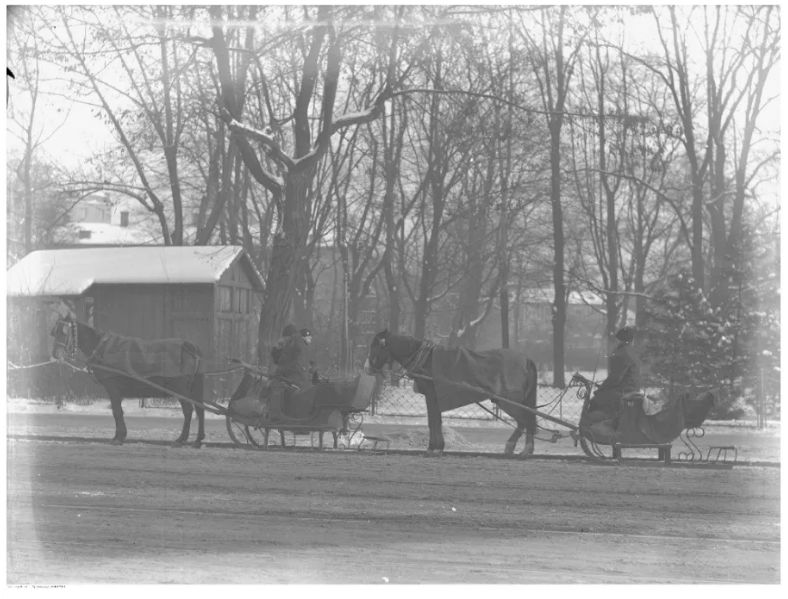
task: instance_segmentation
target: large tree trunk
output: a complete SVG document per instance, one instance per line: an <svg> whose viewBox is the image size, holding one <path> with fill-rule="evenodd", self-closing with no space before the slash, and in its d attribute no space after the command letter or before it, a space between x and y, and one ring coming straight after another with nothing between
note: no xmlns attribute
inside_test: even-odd
<svg viewBox="0 0 788 599"><path fill-rule="evenodd" d="M398 225L395 208L397 198L396 187L398 179L403 145L403 139L406 129L406 107L402 106L402 122L397 121L398 111L393 109L388 117L382 120L382 126L384 145L384 159L385 189L382 209L385 228L385 244L383 269L389 300L388 329L393 333L398 333L401 325L401 275L399 271L398 250Z"/></svg>
<svg viewBox="0 0 788 599"><path fill-rule="evenodd" d="M274 204L278 206L279 223L270 261L267 284L260 317L258 356L261 361L266 361L270 347L290 317L294 296L306 281L309 225L310 186L314 180L319 162L329 149L332 135L342 129L370 122L380 116L391 89L387 86L373 99L369 108L335 120L334 107L342 64L341 43L333 24L334 7L319 5L314 12L316 17L304 31L298 50L303 61L295 87L295 97L291 117L292 155L286 153L270 135L240 122L239 99L243 90L231 77L229 51L222 27L218 25L212 26L213 36L209 42L216 58L224 111L223 115L233 133L244 163L254 178L271 193ZM260 143L265 149L262 155L276 163L277 172L268 171L258 156ZM211 16L216 23L222 20L222 7L211 7ZM322 73L322 90L317 90ZM392 46L392 57L397 54Z"/></svg>
<svg viewBox="0 0 788 599"><path fill-rule="evenodd" d="M450 338L450 345L471 348L476 347L476 339L481 309L480 303L483 280L485 256L485 245L487 234L487 220L488 198L482 194L481 201L469 200L471 204L468 226L468 247L466 260L464 266L464 275L460 292L459 303L455 317Z"/></svg>
<svg viewBox="0 0 788 599"><path fill-rule="evenodd" d="M564 388L565 349L564 344L566 316L566 288L564 280L564 268L565 270L563 219L561 199L560 146L560 139L561 123L551 124L551 150L550 154L551 168L551 198L553 229L554 259L553 271L554 295L552 310L553 338L553 385L560 388Z"/></svg>
<svg viewBox="0 0 788 599"><path fill-rule="evenodd" d="M292 309L294 292L298 283L304 280L308 264L305 250L307 240L309 220L306 210L308 187L312 174L309 169L305 172L291 173L286 182L281 215L281 229L275 237L266 285L266 290L260 316L258 354L261 363L267 362L270 349L281 334L281 330L290 318Z"/></svg>
<svg viewBox="0 0 788 599"><path fill-rule="evenodd" d="M598 136L600 179L605 202L606 216L607 260L608 289L605 295L607 334L612 335L618 326L619 286L619 262L618 258L619 244L619 239L616 216L616 197L615 186L611 186L607 172L608 168L607 157L608 152L605 110L606 91L605 84L607 74L598 44L596 50L596 65L598 69L597 86Z"/></svg>
<svg viewBox="0 0 788 599"><path fill-rule="evenodd" d="M541 41L536 43L526 32L525 36L534 47L534 51L540 53L539 59L534 65L534 72L540 84L542 104L546 113L546 119L550 135L551 201L553 229L553 249L554 253L553 274L554 297L552 308L553 340L553 385L564 388L564 343L567 295L565 281L565 270L563 218L561 199L561 133L567 95L577 53L583 42L582 37L575 40L569 56L564 56L567 40L563 32L567 23L566 6L560 6L554 31L550 25L551 21L547 16L555 9L549 8L543 9L544 20Z"/></svg>
<svg viewBox="0 0 788 599"><path fill-rule="evenodd" d="M414 307L414 336L420 339L424 338L426 333L426 324L431 305L431 297L437 276L439 240L445 204L444 173L444 142L440 130L440 111L441 101L440 94L432 94L430 102L430 127L428 177L428 194L432 209L432 217L423 249L422 266L419 288ZM438 55L434 83L437 89L442 88L442 57Z"/></svg>

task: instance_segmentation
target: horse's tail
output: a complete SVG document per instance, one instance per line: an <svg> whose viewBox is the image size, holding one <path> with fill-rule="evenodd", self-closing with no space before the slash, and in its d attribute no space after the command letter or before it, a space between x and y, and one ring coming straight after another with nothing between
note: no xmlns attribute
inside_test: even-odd
<svg viewBox="0 0 788 599"><path fill-rule="evenodd" d="M535 362L527 357L525 366L526 374L524 389L524 405L534 410L536 409L537 401L537 384L538 374ZM536 414L531 411L526 411L525 424L526 422L526 430L531 434L535 433L536 425Z"/></svg>

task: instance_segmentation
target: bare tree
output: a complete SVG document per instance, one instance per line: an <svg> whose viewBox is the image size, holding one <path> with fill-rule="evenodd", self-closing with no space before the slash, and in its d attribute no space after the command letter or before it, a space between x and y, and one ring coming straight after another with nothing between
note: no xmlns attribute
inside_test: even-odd
<svg viewBox="0 0 788 599"><path fill-rule="evenodd" d="M184 243L184 202L179 165L182 137L188 118L184 110L183 78L192 64L194 52L178 43L168 23L177 7L113 7L112 12L100 7L56 7L56 15L61 27L52 30L55 37L53 60L66 60L68 72L74 75L68 79L83 103L96 107L106 118L133 166L136 184L122 180L114 182L101 180L75 182L82 189L109 188L133 198L156 217L165 244L180 245ZM163 171L158 168L162 158L165 166Z"/></svg>
<svg viewBox="0 0 788 599"><path fill-rule="evenodd" d="M304 29L298 26L289 39L302 49L292 113L285 117L266 113L267 122L257 128L245 123L236 103L238 92L229 71L229 49L222 26L213 25L213 38L208 42L215 53L228 125L234 134L246 166L257 181L270 192L278 208L278 232L275 236L267 280L266 293L261 313L258 350L261 361L267 356L267 350L290 313L294 291L298 282L304 279L307 263L304 252L309 228L307 209L311 183L315 177L320 159L328 152L333 135L343 129L368 122L379 117L394 82L395 64L390 60L379 79L370 79L358 110L337 117L334 113L343 61L343 45L349 42L337 26L337 8L321 6L314 10L304 8L304 20L316 22L315 26ZM293 148L288 152L282 145L283 137L275 132L286 122L291 122L290 139ZM398 36L396 30L387 38L392 54L384 53L385 58L394 57ZM254 145L259 145L271 163L270 167L262 163ZM222 19L222 8L215 7L210 10L214 23ZM260 81L265 82L265 76L260 72Z"/></svg>
<svg viewBox="0 0 788 599"><path fill-rule="evenodd" d="M9 214L9 226L14 228L10 235L12 252L21 256L33 250L36 243L34 232L36 195L40 196L43 190L37 187L36 162L41 159L39 150L67 119L68 113L63 114L61 119L52 119L42 115L43 92L44 84L40 64L41 49L38 33L43 23L35 12L18 7L9 13L11 23L9 45L9 65L13 66L15 89L13 94L9 93L9 133L21 144L22 155L15 169L15 174L20 184L22 200L22 211L13 210L17 203L15 194L10 195L8 204ZM21 219L21 236L17 228L17 224Z"/></svg>
<svg viewBox="0 0 788 599"><path fill-rule="evenodd" d="M705 205L709 218L713 260L709 286L713 303L720 304L731 291L740 285L742 272L742 237L745 226L745 207L753 179L760 169L776 160L777 153L763 155L755 148L754 139L762 111L774 98L765 97L767 83L772 69L778 64L780 55L780 11L774 6L750 7L723 7L717 6L704 9L704 30L708 125L708 150L710 154L710 196ZM725 41L732 35L743 42L741 46Z"/></svg>
<svg viewBox="0 0 788 599"><path fill-rule="evenodd" d="M570 40L567 34L568 18L566 5L555 8L543 8L541 14L539 37L530 34L528 25L522 23L519 32L531 51L533 71L540 93L550 138L551 198L554 254L553 275L554 298L553 303L553 384L558 387L564 387L564 334L566 319L565 247L564 221L561 191L561 134L565 118L565 113L578 54L584 42L584 35L579 35Z"/></svg>

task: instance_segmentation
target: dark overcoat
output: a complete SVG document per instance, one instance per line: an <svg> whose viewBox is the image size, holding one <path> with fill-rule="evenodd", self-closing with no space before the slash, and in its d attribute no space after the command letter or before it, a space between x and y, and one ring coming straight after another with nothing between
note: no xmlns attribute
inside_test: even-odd
<svg viewBox="0 0 788 599"><path fill-rule="evenodd" d="M630 343L620 343L608 357L608 377L600 384L592 401L592 409L597 409L613 414L617 413L620 399L626 393L640 390L642 386L639 363L633 352Z"/></svg>

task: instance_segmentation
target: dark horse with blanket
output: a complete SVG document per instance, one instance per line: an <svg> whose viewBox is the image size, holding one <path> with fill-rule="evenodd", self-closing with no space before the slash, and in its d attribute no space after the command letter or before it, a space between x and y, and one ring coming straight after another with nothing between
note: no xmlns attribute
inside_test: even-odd
<svg viewBox="0 0 788 599"><path fill-rule="evenodd" d="M537 372L534 362L518 352L507 349L474 351L463 348L446 348L408 336L397 335L384 331L375 335L371 343L368 359L370 370L380 373L385 365L395 361L402 365L415 381L415 390L425 396L430 437L427 455L443 453L444 445L442 430L442 412L490 398L505 412L516 420L518 426L505 444L505 454L512 455L522 432L526 432L525 447L521 455L526 456L533 454L536 423L535 413L519 406L524 406L536 410L536 396ZM495 400L495 396L509 401Z"/></svg>
<svg viewBox="0 0 788 599"><path fill-rule="evenodd" d="M123 444L127 434L121 403L124 398L157 397L170 397L174 393L192 399L194 403L179 398L184 416L183 429L173 445L182 445L188 440L193 409L197 412L198 432L193 445L199 448L204 438L203 377L201 370L201 357L199 349L191 343L180 339L165 339L149 341L102 332L68 316L58 320L51 333L54 338L52 355L55 359L74 358L78 350L85 356L88 369L108 393L116 428L112 443L118 445ZM133 376L125 376L119 372L127 373ZM146 380L157 386L146 384Z"/></svg>

